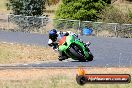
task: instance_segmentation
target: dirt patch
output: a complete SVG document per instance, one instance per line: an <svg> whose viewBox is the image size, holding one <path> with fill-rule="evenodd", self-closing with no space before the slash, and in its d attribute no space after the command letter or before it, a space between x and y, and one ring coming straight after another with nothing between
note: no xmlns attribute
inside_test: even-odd
<svg viewBox="0 0 132 88"><path fill-rule="evenodd" d="M115 35L115 33L113 32L111 32L107 30L101 30L103 31L99 31L97 34L97 36L110 37L114 37Z"/></svg>

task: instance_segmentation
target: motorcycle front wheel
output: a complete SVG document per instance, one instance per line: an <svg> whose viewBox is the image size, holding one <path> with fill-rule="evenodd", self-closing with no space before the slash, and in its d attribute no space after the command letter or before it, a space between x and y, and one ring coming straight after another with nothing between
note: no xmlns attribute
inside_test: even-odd
<svg viewBox="0 0 132 88"><path fill-rule="evenodd" d="M92 61L94 57L92 53L90 52L89 54L88 61Z"/></svg>
<svg viewBox="0 0 132 88"><path fill-rule="evenodd" d="M84 57L83 52L77 45L72 45L70 49L69 49L73 56L74 55L79 61L84 62L86 61Z"/></svg>

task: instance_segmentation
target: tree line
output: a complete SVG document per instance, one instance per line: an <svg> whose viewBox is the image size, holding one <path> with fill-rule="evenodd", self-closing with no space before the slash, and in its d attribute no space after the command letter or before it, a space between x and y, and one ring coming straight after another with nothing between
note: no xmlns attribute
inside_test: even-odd
<svg viewBox="0 0 132 88"><path fill-rule="evenodd" d="M57 8L56 14L56 18L72 19L83 20L94 20L98 18L97 15L107 4L107 3L111 3L107 0L62 0L62 2L58 9ZM59 2L59 0L7 0L9 1L6 5L8 9L8 10L12 10L12 14L18 15L33 16L42 16L44 12L45 6L46 4L50 5L51 4L55 4Z"/></svg>

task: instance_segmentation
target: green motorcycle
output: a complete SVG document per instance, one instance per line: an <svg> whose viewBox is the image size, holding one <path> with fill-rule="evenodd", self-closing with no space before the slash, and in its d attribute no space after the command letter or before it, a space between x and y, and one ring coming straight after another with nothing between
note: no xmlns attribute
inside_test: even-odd
<svg viewBox="0 0 132 88"><path fill-rule="evenodd" d="M58 45L58 50L65 53L65 55L66 56L62 57L59 58L60 61L64 60L64 57L68 57L65 59L70 58L71 58L75 60L84 61L92 61L94 57L93 56L89 49L84 43L79 40L81 39L75 39L74 36L70 35L68 36L63 36L59 41L59 45L58 43L59 47Z"/></svg>

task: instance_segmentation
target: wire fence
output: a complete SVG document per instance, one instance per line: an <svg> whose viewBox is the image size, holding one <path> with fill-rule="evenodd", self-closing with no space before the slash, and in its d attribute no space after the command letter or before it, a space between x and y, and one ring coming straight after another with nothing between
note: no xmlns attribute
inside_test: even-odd
<svg viewBox="0 0 132 88"><path fill-rule="evenodd" d="M44 33L48 33L48 30L55 28L59 30L66 31L72 31L78 34L83 35L83 33L82 32L84 27L86 26L92 29L93 31L91 35L93 36L97 36L112 37L117 37L128 38L132 38L132 24L127 24L111 23L96 22L88 21L73 20L59 19L49 19L48 16L45 15L40 17L30 16L26 16L18 15L8 14L10 15L3 16L5 17L0 16L0 29L1 31L5 31L22 32L26 32L33 33L31 32Z"/></svg>
<svg viewBox="0 0 132 88"><path fill-rule="evenodd" d="M3 30L6 31L21 32L30 32L28 33L33 32L39 32L43 33L44 30L45 32L45 28L46 26L48 21L48 17L46 16L42 16L38 17L34 16L26 16L18 15L8 14L6 18L7 19L1 19L0 22L1 23L0 28L3 32Z"/></svg>
<svg viewBox="0 0 132 88"><path fill-rule="evenodd" d="M93 30L92 36L97 36L112 37L117 37L128 38L132 38L132 24L127 24L111 23L96 22L88 21L84 21L74 20L58 19L53 19L54 27L61 30L70 30L75 32L79 34L83 34L82 32L84 27L86 26Z"/></svg>

